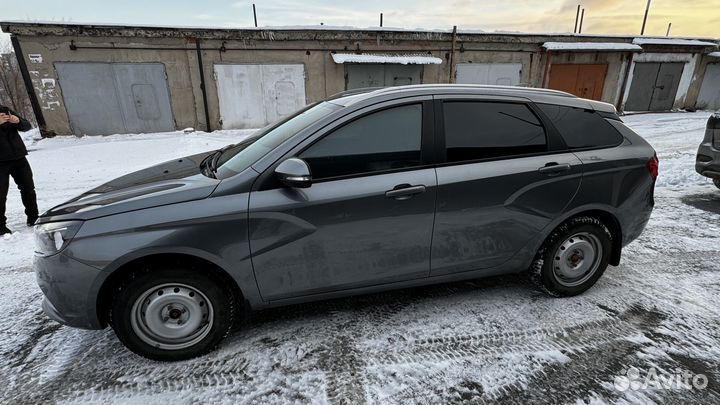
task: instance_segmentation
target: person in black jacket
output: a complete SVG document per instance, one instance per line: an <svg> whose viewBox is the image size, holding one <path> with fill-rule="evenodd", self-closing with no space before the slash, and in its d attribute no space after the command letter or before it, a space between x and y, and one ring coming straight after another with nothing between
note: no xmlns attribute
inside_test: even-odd
<svg viewBox="0 0 720 405"><path fill-rule="evenodd" d="M12 233L7 227L5 214L6 208L6 201L9 188L9 177L12 176L21 193L21 197L25 210L28 226L33 226L38 217L38 210L32 172L29 163L26 158L27 151L18 131L26 131L32 128L31 124L6 107L0 104L0 235Z"/></svg>

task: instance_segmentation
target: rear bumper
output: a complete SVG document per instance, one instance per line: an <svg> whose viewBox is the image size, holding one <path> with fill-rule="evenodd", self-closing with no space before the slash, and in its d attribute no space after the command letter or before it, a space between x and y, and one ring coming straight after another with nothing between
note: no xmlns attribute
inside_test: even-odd
<svg viewBox="0 0 720 405"><path fill-rule="evenodd" d="M625 224L625 228L623 233L622 244L623 247L629 244L640 236L646 227L650 219L653 209L652 205L646 205L643 209L637 210L635 216L626 220Z"/></svg>
<svg viewBox="0 0 720 405"><path fill-rule="evenodd" d="M641 185L625 203L620 206L617 215L622 231L622 237L621 246L626 246L640 236L646 227L651 217L655 205L654 197L655 181L648 181Z"/></svg>
<svg viewBox="0 0 720 405"><path fill-rule="evenodd" d="M34 267L38 284L45 297L42 304L42 309L48 317L64 325L87 329L100 329L104 327L97 315L97 294L107 274L60 253L49 257L35 257Z"/></svg>

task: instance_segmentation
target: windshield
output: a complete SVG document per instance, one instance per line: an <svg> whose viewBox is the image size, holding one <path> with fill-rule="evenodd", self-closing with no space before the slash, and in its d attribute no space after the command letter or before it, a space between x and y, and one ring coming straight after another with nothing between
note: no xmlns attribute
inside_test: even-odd
<svg viewBox="0 0 720 405"><path fill-rule="evenodd" d="M245 170L262 157L301 130L329 114L342 108L341 106L328 102L321 102L309 106L280 122L264 128L260 130L249 138L237 144L228 147L217 160L216 176L220 179L226 178Z"/></svg>

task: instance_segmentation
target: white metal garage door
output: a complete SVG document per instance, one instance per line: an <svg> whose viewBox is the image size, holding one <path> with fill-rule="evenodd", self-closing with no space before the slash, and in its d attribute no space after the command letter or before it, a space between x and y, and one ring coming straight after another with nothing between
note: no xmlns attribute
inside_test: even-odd
<svg viewBox="0 0 720 405"><path fill-rule="evenodd" d="M175 129L164 65L160 63L56 63L55 67L57 71L65 105L75 135L93 135L123 133L144 133L170 131Z"/></svg>
<svg viewBox="0 0 720 405"><path fill-rule="evenodd" d="M519 85L521 76L522 64L518 63L461 63L456 65L456 83L463 84L509 85L514 86Z"/></svg>
<svg viewBox="0 0 720 405"><path fill-rule="evenodd" d="M351 63L345 65L346 71L346 90L361 88L396 86L418 84L422 83L422 78L424 65L380 64L355 64Z"/></svg>
<svg viewBox="0 0 720 405"><path fill-rule="evenodd" d="M226 129L259 128L276 121L291 114L306 105L305 92L304 64L282 65L269 64L261 65L244 65L215 64L214 69L219 101L222 128Z"/></svg>
<svg viewBox="0 0 720 405"><path fill-rule="evenodd" d="M701 88L696 105L698 109L720 110L720 63L716 63L707 65Z"/></svg>

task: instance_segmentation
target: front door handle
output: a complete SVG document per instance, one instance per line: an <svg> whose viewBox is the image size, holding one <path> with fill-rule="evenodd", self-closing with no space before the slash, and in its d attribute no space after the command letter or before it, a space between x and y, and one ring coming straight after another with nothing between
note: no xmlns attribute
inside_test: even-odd
<svg viewBox="0 0 720 405"><path fill-rule="evenodd" d="M406 200L412 198L414 195L423 193L426 191L426 187L423 185L418 185L414 186L407 184L403 184L396 186L391 190L390 190L385 193L386 197L391 198L398 200Z"/></svg>
<svg viewBox="0 0 720 405"><path fill-rule="evenodd" d="M558 162L551 162L542 167L537 170L543 174L551 175L556 175L571 169L571 165L567 163L561 164L556 163Z"/></svg>

